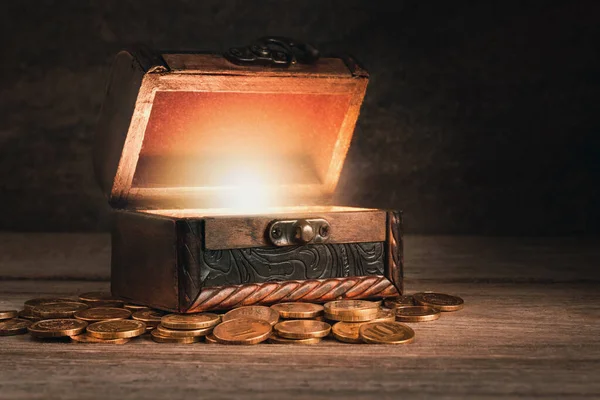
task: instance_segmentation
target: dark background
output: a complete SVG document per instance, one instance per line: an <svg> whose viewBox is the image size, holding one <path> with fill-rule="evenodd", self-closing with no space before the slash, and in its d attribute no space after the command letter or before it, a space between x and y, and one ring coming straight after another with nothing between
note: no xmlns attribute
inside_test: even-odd
<svg viewBox="0 0 600 400"><path fill-rule="evenodd" d="M397 1L390 3L372 1L119 1L23 1L3 3L1 16L0 113L0 186L3 211L0 230L86 231L107 229L109 209L93 178L91 155L92 138L112 59L119 49L139 41L159 49L223 51L233 45L243 45L265 34L286 35L315 44L322 52L353 53L371 72L371 81L338 191L339 198L350 204L404 209L407 232L518 235L599 234L600 206L599 74L600 1L528 2Z"/></svg>

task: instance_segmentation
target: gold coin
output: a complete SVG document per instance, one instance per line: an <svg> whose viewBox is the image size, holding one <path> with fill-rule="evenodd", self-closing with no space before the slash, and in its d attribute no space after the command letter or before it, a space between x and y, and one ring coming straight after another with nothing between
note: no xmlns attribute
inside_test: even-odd
<svg viewBox="0 0 600 400"><path fill-rule="evenodd" d="M289 302L285 303L281 303L272 305L271 308L278 312L282 318L295 319L312 318L317 317L323 315L324 308L322 305L309 303L295 302Z"/></svg>
<svg viewBox="0 0 600 400"><path fill-rule="evenodd" d="M16 318L18 315L18 311L16 310L3 310L5 311L0 311L0 320L4 320Z"/></svg>
<svg viewBox="0 0 600 400"><path fill-rule="evenodd" d="M391 298L385 299L384 304L387 307L392 309L396 307L403 306L411 306L416 304L412 295L403 295L396 298Z"/></svg>
<svg viewBox="0 0 600 400"><path fill-rule="evenodd" d="M164 336L175 337L191 337L204 336L212 331L213 327L204 328L196 329L188 329L184 330L180 329L172 329L164 327L161 322L156 328L159 334Z"/></svg>
<svg viewBox="0 0 600 400"><path fill-rule="evenodd" d="M90 306L82 302L70 301L61 302L45 303L33 308L32 312L36 315L44 319L65 318L71 318L78 311L86 309Z"/></svg>
<svg viewBox="0 0 600 400"><path fill-rule="evenodd" d="M123 300L113 296L107 292L87 292L79 295L79 301L86 303L93 307L110 307L121 308L125 305Z"/></svg>
<svg viewBox="0 0 600 400"><path fill-rule="evenodd" d="M291 339L321 338L327 336L331 330L331 326L326 322L311 320L289 320L278 323L274 327L274 329L278 335L284 338Z"/></svg>
<svg viewBox="0 0 600 400"><path fill-rule="evenodd" d="M180 336L177 337L173 336L166 336L162 335L158 329L156 329L151 332L151 336L154 341L160 343L172 343L189 344L199 342L203 336L190 336L186 337Z"/></svg>
<svg viewBox="0 0 600 400"><path fill-rule="evenodd" d="M395 316L397 321L404 322L421 322L432 321L438 319L441 315L440 311L432 307L426 306L403 306L395 308Z"/></svg>
<svg viewBox="0 0 600 400"><path fill-rule="evenodd" d="M83 334L75 335L70 337L73 342L84 343L89 343L112 344L123 344L127 343L131 340L126 338L116 339L100 339L92 336L87 333L81 333Z"/></svg>
<svg viewBox="0 0 600 400"><path fill-rule="evenodd" d="M228 312L222 316L222 321L227 321L240 318L248 318L266 321L273 326L278 322L279 318L279 313L271 308L263 306L247 306L234 309Z"/></svg>
<svg viewBox="0 0 600 400"><path fill-rule="evenodd" d="M102 339L107 339L130 338L140 336L146 332L146 326L144 322L135 320L115 320L111 321L104 321L96 322L88 326L87 331L91 336Z"/></svg>
<svg viewBox="0 0 600 400"><path fill-rule="evenodd" d="M166 328L187 330L188 329L196 329L209 328L214 326L220 322L220 318L219 315L211 313L199 313L197 314L170 314L166 315L161 318L161 325Z"/></svg>
<svg viewBox="0 0 600 400"><path fill-rule="evenodd" d="M294 339L290 339L284 338L275 334L273 334L269 337L268 341L273 344L316 344L321 342L322 338L316 338Z"/></svg>
<svg viewBox="0 0 600 400"><path fill-rule="evenodd" d="M89 322L94 322L112 320L127 319L131 317L131 311L123 308L95 307L77 311L74 315L75 318Z"/></svg>
<svg viewBox="0 0 600 400"><path fill-rule="evenodd" d="M359 334L359 328L366 323L375 322L394 322L396 318L394 310L381 308L376 316L373 320L366 322L337 322L332 327L332 334L337 340L348 343L362 343Z"/></svg>
<svg viewBox="0 0 600 400"><path fill-rule="evenodd" d="M326 303L324 306L325 317L332 320L353 322L356 321L367 321L375 318L379 309L379 304L370 301L360 300L341 300Z"/></svg>
<svg viewBox="0 0 600 400"><path fill-rule="evenodd" d="M409 327L403 324L396 322L376 322L374 323L364 323L359 329L360 338L366 343L381 344L403 344L412 342L414 338L414 331Z"/></svg>
<svg viewBox="0 0 600 400"><path fill-rule="evenodd" d="M380 310L369 310L369 313L363 312L359 314L348 313L330 314L325 311L324 318L333 321L356 322L367 322L372 320L376 318Z"/></svg>
<svg viewBox="0 0 600 400"><path fill-rule="evenodd" d="M72 302L76 300L65 298L35 298L33 299L27 300L24 304L24 309L27 310L32 310L36 307L45 304L49 303L68 302Z"/></svg>
<svg viewBox="0 0 600 400"><path fill-rule="evenodd" d="M22 318L35 322L42 320L42 318L34 314L32 308L26 308L23 310L19 311L18 316L20 318Z"/></svg>
<svg viewBox="0 0 600 400"><path fill-rule="evenodd" d="M216 339L212 333L211 333L205 336L205 342L211 344L215 344L219 343Z"/></svg>
<svg viewBox="0 0 600 400"><path fill-rule="evenodd" d="M132 313L136 311L149 309L150 308L146 306L129 303L125 303L123 307L126 309L131 311Z"/></svg>
<svg viewBox="0 0 600 400"><path fill-rule="evenodd" d="M336 301L328 302L324 305L325 312L332 314L335 314L339 312L351 312L378 309L379 305L375 302L363 300L340 300Z"/></svg>
<svg viewBox="0 0 600 400"><path fill-rule="evenodd" d="M340 341L348 343L362 343L362 340L360 339L359 330L364 323L358 322L336 322L332 327L332 333L335 338Z"/></svg>
<svg viewBox="0 0 600 400"><path fill-rule="evenodd" d="M88 324L84 321L73 319L50 319L36 322L30 325L28 329L29 332L32 336L40 338L54 338L78 335L84 331Z"/></svg>
<svg viewBox="0 0 600 400"><path fill-rule="evenodd" d="M33 322L25 319L16 318L5 320L0 321L0 336L7 336L23 334L27 333L27 329Z"/></svg>
<svg viewBox="0 0 600 400"><path fill-rule="evenodd" d="M120 300L114 300L110 301L106 300L108 301L93 301L95 302L87 301L81 301L84 303L89 305L89 307L97 307L118 308L123 308L124 306L124 302Z"/></svg>
<svg viewBox="0 0 600 400"><path fill-rule="evenodd" d="M428 306L435 308L443 312L458 311L464 307L464 303L463 299L459 297L441 293L429 292L421 292L413 295L415 300L417 304L421 305Z"/></svg>
<svg viewBox="0 0 600 400"><path fill-rule="evenodd" d="M376 316L373 320L367 321L370 322L393 322L396 320L396 316L394 312L394 310L386 308L380 308Z"/></svg>
<svg viewBox="0 0 600 400"><path fill-rule="evenodd" d="M138 320L143 322L150 326L156 327L161 321L161 319L165 314L164 312L156 310L148 309L140 310L132 313L132 317L134 320Z"/></svg>
<svg viewBox="0 0 600 400"><path fill-rule="evenodd" d="M237 318L235 319L228 320L216 326L213 331L213 335L218 342L226 344L230 344L247 345L260 343L268 338L272 331L272 326L268 321L251 318Z"/></svg>

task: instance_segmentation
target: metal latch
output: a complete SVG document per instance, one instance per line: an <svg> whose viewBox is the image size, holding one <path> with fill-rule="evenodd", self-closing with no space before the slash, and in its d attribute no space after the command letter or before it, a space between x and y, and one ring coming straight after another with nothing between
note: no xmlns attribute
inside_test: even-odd
<svg viewBox="0 0 600 400"><path fill-rule="evenodd" d="M301 245L311 243L324 243L329 240L331 233L331 228L327 220L319 218L313 219L283 220L277 220L270 223L268 228L267 235L271 242L276 246L280 246Z"/></svg>
<svg viewBox="0 0 600 400"><path fill-rule="evenodd" d="M249 46L230 48L223 56L235 65L256 66L281 67L285 68L297 63L304 64L314 64L320 57L319 51L314 47L306 43L301 43L286 37L272 36L274 37L262 37Z"/></svg>

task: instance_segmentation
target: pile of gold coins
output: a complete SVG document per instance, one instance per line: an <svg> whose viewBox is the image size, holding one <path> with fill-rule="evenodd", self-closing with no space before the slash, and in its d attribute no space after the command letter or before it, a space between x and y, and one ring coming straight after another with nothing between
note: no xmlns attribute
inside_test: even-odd
<svg viewBox="0 0 600 400"><path fill-rule="evenodd" d="M77 300L61 298L37 298L26 301L23 310L0 311L0 336L5 336L29 333L32 337L42 340L63 339L81 343L101 343L124 344L135 338L148 334L156 343L181 343L188 344L200 342L219 344L246 345L267 342L277 344L316 344L327 338L334 338L341 342L351 343L400 344L413 342L415 331L401 322L424 322L438 319L441 313L460 310L465 304L461 298L441 293L425 292L378 301L356 300L342 300L319 304L296 302L281 303L270 306L243 306L221 314L210 312L190 314L169 314L142 306L127 303L106 293L94 292L80 295Z"/></svg>

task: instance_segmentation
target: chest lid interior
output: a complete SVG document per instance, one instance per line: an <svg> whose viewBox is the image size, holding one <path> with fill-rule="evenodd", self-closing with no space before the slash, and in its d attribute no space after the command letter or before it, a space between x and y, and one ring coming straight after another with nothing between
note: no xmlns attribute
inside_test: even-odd
<svg viewBox="0 0 600 400"><path fill-rule="evenodd" d="M350 59L322 58L310 65L294 64L287 68L234 65L219 54L166 54L156 55L121 51L115 60L96 136L94 161L98 179L112 206L122 208L235 208L249 205L270 206L326 203L336 187L349 146L369 76Z"/></svg>

